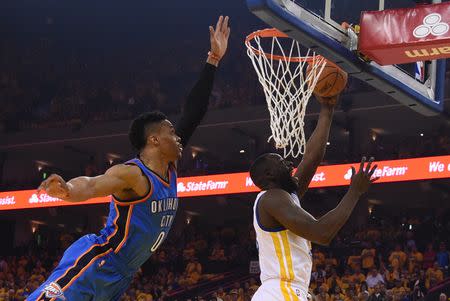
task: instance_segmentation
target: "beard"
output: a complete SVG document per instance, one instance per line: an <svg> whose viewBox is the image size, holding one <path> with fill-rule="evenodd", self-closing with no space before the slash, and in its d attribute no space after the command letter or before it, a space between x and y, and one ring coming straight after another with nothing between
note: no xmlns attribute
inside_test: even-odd
<svg viewBox="0 0 450 301"><path fill-rule="evenodd" d="M289 172L284 174L280 177L279 184L280 188L288 192L289 193L293 193L297 191L298 189L298 184L294 179Z"/></svg>

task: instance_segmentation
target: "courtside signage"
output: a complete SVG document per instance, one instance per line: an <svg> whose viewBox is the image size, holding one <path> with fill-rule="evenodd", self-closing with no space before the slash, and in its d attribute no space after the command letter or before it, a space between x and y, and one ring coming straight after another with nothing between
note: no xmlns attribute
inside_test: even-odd
<svg viewBox="0 0 450 301"><path fill-rule="evenodd" d="M409 159L386 161L377 162L378 166L375 176L380 177L379 183L424 180L450 178L450 155L444 156ZM258 188L253 184L248 173L240 173L224 174L179 178L177 188L179 197L190 197L242 193L257 192ZM48 207L105 203L110 202L110 197L95 198L82 203L72 203L66 202L43 193L37 194L36 190L26 190L22 191L12 191L0 192L0 210L7 210ZM358 168L359 164L356 163L352 164L348 164L324 166L319 167L310 184L310 188L318 188L349 185L351 176L351 166Z"/></svg>

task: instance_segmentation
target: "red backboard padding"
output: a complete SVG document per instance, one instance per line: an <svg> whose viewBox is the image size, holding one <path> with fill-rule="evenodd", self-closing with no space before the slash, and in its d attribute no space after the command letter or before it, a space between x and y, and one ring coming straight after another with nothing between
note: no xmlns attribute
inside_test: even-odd
<svg viewBox="0 0 450 301"><path fill-rule="evenodd" d="M445 3L426 5L420 5L414 8L394 9L390 9L382 11L377 11L363 12L361 16L361 28L359 38L358 50L362 53L381 65L390 65L446 58L450 58L450 1Z"/></svg>

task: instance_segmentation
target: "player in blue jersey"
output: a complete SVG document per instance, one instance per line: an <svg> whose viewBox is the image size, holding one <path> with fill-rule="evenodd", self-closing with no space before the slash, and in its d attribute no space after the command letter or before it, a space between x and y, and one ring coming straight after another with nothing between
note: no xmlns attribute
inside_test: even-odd
<svg viewBox="0 0 450 301"><path fill-rule="evenodd" d="M211 50L199 80L189 95L179 122L175 126L160 112L145 113L133 120L129 132L130 143L140 153L136 158L110 168L102 175L95 177L78 177L67 182L57 175L52 175L40 185L39 190L44 190L51 196L56 197L72 202L80 202L97 197L112 195L109 217L105 228L101 230L100 235L89 234L80 238L66 250L59 264L47 280L26 299L30 301L44 300L51 301L61 300L74 301L111 301L118 300L128 287L138 269L164 241L173 223L178 206L176 163L181 156L183 148L206 113L214 79L215 70L226 51L230 32L227 17L220 16L215 29L210 27Z"/></svg>

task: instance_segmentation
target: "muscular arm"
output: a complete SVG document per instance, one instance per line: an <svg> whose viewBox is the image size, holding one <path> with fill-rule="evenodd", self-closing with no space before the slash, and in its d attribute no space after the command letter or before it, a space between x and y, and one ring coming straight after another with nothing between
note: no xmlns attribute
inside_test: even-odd
<svg viewBox="0 0 450 301"><path fill-rule="evenodd" d="M139 168L135 166L123 165L116 165L107 170L105 174L94 177L79 177L72 179L66 183L59 175L53 175L41 184L40 189L44 189L50 195L71 202L81 202L93 198L106 196L123 192L129 190L135 190L135 187L138 185L141 175Z"/></svg>
<svg viewBox="0 0 450 301"><path fill-rule="evenodd" d="M209 100L214 82L215 72L217 67L212 63L206 63L198 81L189 94L187 100L184 105L183 113L176 125L176 133L181 138L181 142L184 148L185 147L193 133L202 120L206 113L209 104Z"/></svg>
<svg viewBox="0 0 450 301"><path fill-rule="evenodd" d="M306 145L305 153L296 171L295 175L299 180L299 187L297 193L301 197L305 194L312 179L325 154L326 144L329 138L329 134L333 116L334 108L332 105L322 104L318 122L316 127Z"/></svg>
<svg viewBox="0 0 450 301"><path fill-rule="evenodd" d="M263 210L274 218L287 229L300 236L315 243L322 245L328 245L350 216L360 196L359 193L351 189L348 191L336 208L330 211L319 219L316 219L302 208L296 205L289 194L283 190L279 189L272 189L264 194L260 201L260 210Z"/></svg>

